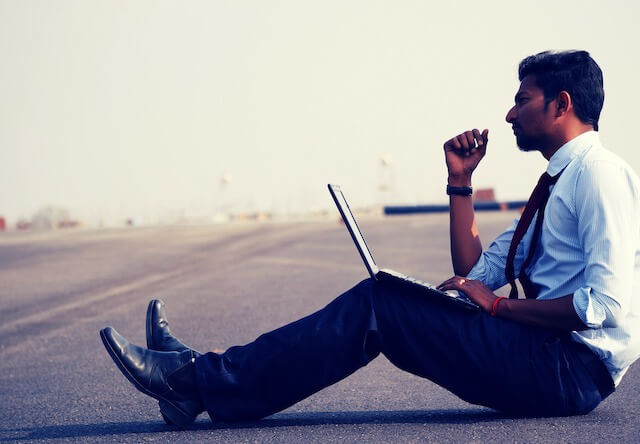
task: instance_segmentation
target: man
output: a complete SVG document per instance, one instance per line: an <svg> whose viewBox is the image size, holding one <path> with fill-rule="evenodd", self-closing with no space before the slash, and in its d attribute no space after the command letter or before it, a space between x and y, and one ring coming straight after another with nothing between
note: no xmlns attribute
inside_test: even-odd
<svg viewBox="0 0 640 444"><path fill-rule="evenodd" d="M637 302L636 256L640 242L640 181L624 162L601 146L597 132L604 95L601 70L586 51L556 53L544 52L524 59L519 66L520 87L505 120L512 125L518 146L524 151L539 151L549 162L518 223L503 233L483 253L475 222L471 196L472 175L487 149L488 131L467 131L444 143L450 200L451 252L455 276L440 285L441 289L462 291L483 309L475 312L462 309L395 284L365 280L316 313L263 335L247 345L232 347L222 354L194 352L171 335L162 303L152 300L147 316L148 350L131 344L110 327L101 330L102 341L119 368L137 389L159 400L165 421L185 427L206 409L213 420L235 421L260 418L281 410L347 376L382 353L396 366L435 382L469 402L516 414L537 415L571 415L588 413L613 391L630 365L640 355L640 306ZM496 296L492 291L508 283L512 285L511 299ZM517 298L516 277L521 282L525 298Z"/></svg>

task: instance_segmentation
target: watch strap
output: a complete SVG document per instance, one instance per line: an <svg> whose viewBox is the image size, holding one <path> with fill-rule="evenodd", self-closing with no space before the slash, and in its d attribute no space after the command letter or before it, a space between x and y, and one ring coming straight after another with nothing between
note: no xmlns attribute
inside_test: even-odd
<svg viewBox="0 0 640 444"><path fill-rule="evenodd" d="M447 184L446 191L447 195L468 196L472 195L473 190L472 187L465 186L461 187L453 186Z"/></svg>

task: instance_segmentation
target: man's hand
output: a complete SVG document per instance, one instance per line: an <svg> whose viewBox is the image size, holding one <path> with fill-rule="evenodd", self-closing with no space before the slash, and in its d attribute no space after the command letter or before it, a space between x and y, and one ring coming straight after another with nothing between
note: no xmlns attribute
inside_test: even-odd
<svg viewBox="0 0 640 444"><path fill-rule="evenodd" d="M488 129L484 129L481 134L477 128L460 134L450 139L444 143L444 147L445 157L449 175L449 184L453 186L471 186L471 176L480 161L485 155L488 142Z"/></svg>
<svg viewBox="0 0 640 444"><path fill-rule="evenodd" d="M463 292L470 299L487 312L491 312L493 303L497 297L488 287L478 280L474 280L459 276L454 276L440 284L437 288L442 291L451 290L455 290Z"/></svg>

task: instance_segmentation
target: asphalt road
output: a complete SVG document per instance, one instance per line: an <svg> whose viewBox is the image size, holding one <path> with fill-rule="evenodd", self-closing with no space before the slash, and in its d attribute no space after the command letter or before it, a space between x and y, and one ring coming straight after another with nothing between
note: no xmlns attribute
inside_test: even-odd
<svg viewBox="0 0 640 444"><path fill-rule="evenodd" d="M462 441L551 442L638 442L640 438L640 365L633 365L616 392L589 416L565 418L514 418L464 402L430 382L394 368L383 356L349 377L278 414L257 422L234 424L214 424L203 414L189 431L178 431L162 423L154 400L141 394L120 374L102 346L97 331L110 324L135 343L144 344L144 318L148 299L165 299L173 332L201 352L249 342L261 333L315 311L367 275L344 227L336 219L303 223L257 223L41 233L0 233L0 441L14 442L164 442L187 441L270 442L458 442ZM364 217L359 221L378 263L437 284L450 276L447 215ZM511 222L514 213L481 213L480 228L485 244Z"/></svg>

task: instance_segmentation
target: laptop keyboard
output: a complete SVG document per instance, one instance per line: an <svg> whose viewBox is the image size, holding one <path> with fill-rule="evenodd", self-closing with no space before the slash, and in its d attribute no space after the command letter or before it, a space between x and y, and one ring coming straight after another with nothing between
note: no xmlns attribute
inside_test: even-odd
<svg viewBox="0 0 640 444"><path fill-rule="evenodd" d="M407 276L403 278L405 279L404 280L423 286L433 289L437 289L436 288L435 286L431 284L412 277Z"/></svg>
<svg viewBox="0 0 640 444"><path fill-rule="evenodd" d="M381 271L385 273L401 279L408 282L429 288L429 289L445 293L444 291L438 290L436 286L430 283L402 274L393 270L384 269L379 271ZM446 293L452 296L455 296L452 294Z"/></svg>
<svg viewBox="0 0 640 444"><path fill-rule="evenodd" d="M411 284L421 286L450 297L471 306L477 307L477 305L473 302L465 295L456 291L445 291L439 290L436 286L432 284L403 274L393 270L385 269L379 270L384 273L407 282Z"/></svg>

